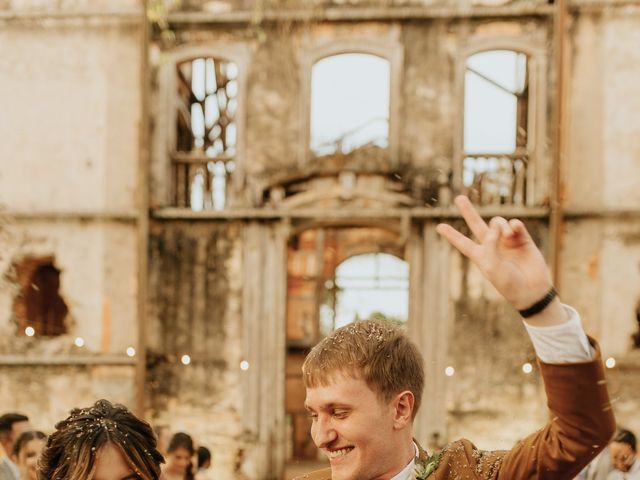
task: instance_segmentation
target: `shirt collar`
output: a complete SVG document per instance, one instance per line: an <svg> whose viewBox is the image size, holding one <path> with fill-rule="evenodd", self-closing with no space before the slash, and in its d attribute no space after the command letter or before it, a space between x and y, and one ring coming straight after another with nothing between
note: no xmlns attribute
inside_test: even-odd
<svg viewBox="0 0 640 480"><path fill-rule="evenodd" d="M419 450L417 446L414 441L413 446L414 444L415 455L407 465L398 474L394 476L391 480L407 480L411 479L411 476L414 470L416 460L419 456Z"/></svg>

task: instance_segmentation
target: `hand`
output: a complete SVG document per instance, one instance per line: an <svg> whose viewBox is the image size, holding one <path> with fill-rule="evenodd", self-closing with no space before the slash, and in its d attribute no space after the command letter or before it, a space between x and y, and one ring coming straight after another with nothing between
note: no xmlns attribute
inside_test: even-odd
<svg viewBox="0 0 640 480"><path fill-rule="evenodd" d="M473 262L494 286L516 309L521 310L529 307L541 299L550 289L552 285L551 275L543 256L527 231L522 221L515 219L508 221L500 216L491 219L489 225L482 219L466 196L457 196L455 203L472 232L479 242L477 243L447 224L439 224L435 230Z"/></svg>

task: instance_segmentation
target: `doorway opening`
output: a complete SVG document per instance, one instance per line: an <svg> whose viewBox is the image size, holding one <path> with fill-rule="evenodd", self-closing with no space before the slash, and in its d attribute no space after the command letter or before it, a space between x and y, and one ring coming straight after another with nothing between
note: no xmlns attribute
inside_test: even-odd
<svg viewBox="0 0 640 480"><path fill-rule="evenodd" d="M392 321L406 322L408 318L409 290L409 267L404 258L404 247L397 233L380 227L320 227L303 230L289 240L287 267L287 342L285 395L289 462L309 462L324 460L310 437L310 420L304 408L305 391L302 376L301 367L307 353L316 343L334 330L354 321L375 318L384 318Z"/></svg>

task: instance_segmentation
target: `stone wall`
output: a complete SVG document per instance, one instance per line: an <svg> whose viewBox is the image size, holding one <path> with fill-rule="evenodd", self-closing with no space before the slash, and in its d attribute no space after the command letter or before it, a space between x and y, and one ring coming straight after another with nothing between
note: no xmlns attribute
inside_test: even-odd
<svg viewBox="0 0 640 480"><path fill-rule="evenodd" d="M126 356L126 348L137 345L138 247L136 219L138 204L138 169L141 111L141 9L136 1L92 2L65 2L14 1L0 2L0 86L4 113L0 119L1 143L0 205L2 209L0 263L0 403L2 411L15 410L26 412L38 428L48 431L74 407L89 405L102 396L135 407L135 359ZM60 273L59 295L67 308L66 333L59 337L27 336L19 330L14 306L21 293L16 277L21 262L47 258Z"/></svg>

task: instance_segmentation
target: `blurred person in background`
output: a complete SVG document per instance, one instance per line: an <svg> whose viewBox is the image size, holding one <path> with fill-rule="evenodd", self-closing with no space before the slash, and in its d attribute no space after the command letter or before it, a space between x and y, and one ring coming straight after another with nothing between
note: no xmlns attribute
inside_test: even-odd
<svg viewBox="0 0 640 480"><path fill-rule="evenodd" d="M634 471L640 470L640 461L637 460L636 439L635 435L630 431L619 427L615 435L607 446L579 475L576 480L640 479Z"/></svg>
<svg viewBox="0 0 640 480"><path fill-rule="evenodd" d="M168 451L168 446L171 439L171 434L169 426L165 425L155 425L154 430L157 440L157 448L160 453L166 458Z"/></svg>
<svg viewBox="0 0 640 480"><path fill-rule="evenodd" d="M19 480L20 474L18 466L10 457L13 451L13 445L20 434L30 428L29 423L29 418L23 414L13 412L4 414L0 418L0 444L4 452L0 462L0 480Z"/></svg>
<svg viewBox="0 0 640 480"><path fill-rule="evenodd" d="M209 449L203 446L200 446L197 451L198 471L197 477L201 480L212 480L208 473L211 467L212 459L211 453Z"/></svg>
<svg viewBox="0 0 640 480"><path fill-rule="evenodd" d="M620 429L615 435L608 448L613 469L607 477L607 480L640 480L640 461L637 456L637 447L635 435L630 430Z"/></svg>
<svg viewBox="0 0 640 480"><path fill-rule="evenodd" d="M170 440L166 457L166 463L163 467L162 471L161 480L197 480L201 478L194 473L194 456L196 452L192 437L186 433L182 432L178 432L172 436Z"/></svg>
<svg viewBox="0 0 640 480"><path fill-rule="evenodd" d="M158 480L160 476L160 464L165 461L156 448L156 438L149 424L133 415L126 407L104 400L100 400L90 407L73 409L68 417L56 424L56 430L49 436L38 466L38 480L62 479L67 480Z"/></svg>
<svg viewBox="0 0 640 480"><path fill-rule="evenodd" d="M20 473L20 480L37 480L37 464L46 441L46 435L40 431L24 431L16 440L13 447L13 460L18 465Z"/></svg>

